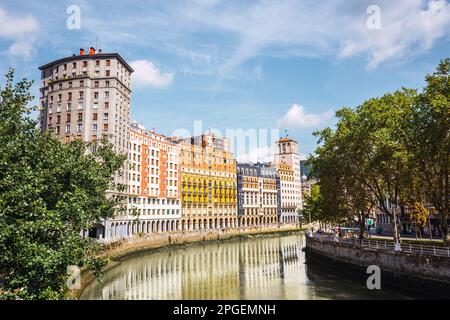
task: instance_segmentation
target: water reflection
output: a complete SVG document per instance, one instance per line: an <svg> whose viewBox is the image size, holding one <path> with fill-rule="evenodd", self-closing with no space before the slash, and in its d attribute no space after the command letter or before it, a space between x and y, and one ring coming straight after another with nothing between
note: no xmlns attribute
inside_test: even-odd
<svg viewBox="0 0 450 320"><path fill-rule="evenodd" d="M81 299L318 299L341 298L378 298L360 284L342 280L337 276L331 277L327 272L322 274L319 268L315 274L312 265L306 269L305 256L301 249L304 245L304 237L300 235L265 238L256 238L247 240L205 244L181 248L168 248L159 252L149 253L127 259L118 266L105 274L103 285L95 282L88 286ZM309 279L308 274L314 276L315 282ZM393 294L388 297L398 297Z"/></svg>

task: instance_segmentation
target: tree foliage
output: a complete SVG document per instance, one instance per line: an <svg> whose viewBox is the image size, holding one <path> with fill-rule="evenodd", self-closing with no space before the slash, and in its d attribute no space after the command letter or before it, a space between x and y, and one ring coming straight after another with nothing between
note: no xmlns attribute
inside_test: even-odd
<svg viewBox="0 0 450 320"><path fill-rule="evenodd" d="M419 227L422 228L426 225L429 213L428 211L422 203L418 202L415 202L413 206L410 214L410 218L413 223Z"/></svg>
<svg viewBox="0 0 450 320"><path fill-rule="evenodd" d="M94 239L80 237L81 232L90 228L96 223L113 216L115 211L120 208L122 197L108 195L105 191L120 191L123 187L114 183L113 175L119 172L123 165L125 157L115 153L106 137L94 142L85 142L74 140L66 145L47 133L43 133L37 129L37 122L31 118L31 112L37 108L27 107L33 98L28 91L32 83L24 79L14 84L14 73L11 69L6 76L6 86L1 90L0 105L0 271L5 276L0 287L0 297L15 297L27 299L52 299L63 298L66 291L67 267L71 265L90 267L97 276L105 261L96 257L100 246Z"/></svg>
<svg viewBox="0 0 450 320"><path fill-rule="evenodd" d="M442 60L435 73L426 77L427 85L420 94L416 90L407 88L375 98L369 99L354 109L346 108L336 111L337 121L335 130L328 128L315 133L319 143L315 156L311 156L308 161L312 166L312 173L318 180L320 196L316 195L316 199L321 199L320 215L326 219L339 216L353 219L362 227L365 219L375 208L390 216L393 223L394 239L400 241L398 216L408 207L412 207L415 203L430 202L440 214L444 241L448 239L449 185L450 123L450 83L448 74L450 67L450 59Z"/></svg>

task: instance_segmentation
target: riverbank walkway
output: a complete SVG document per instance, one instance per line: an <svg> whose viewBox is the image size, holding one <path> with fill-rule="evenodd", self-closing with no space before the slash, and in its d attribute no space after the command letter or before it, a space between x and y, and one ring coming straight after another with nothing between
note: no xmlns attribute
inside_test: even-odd
<svg viewBox="0 0 450 320"><path fill-rule="evenodd" d="M384 251L395 251L395 245L393 241L389 241L377 239L369 239L347 238L341 238L329 235L325 235L313 234L313 238L321 242L331 242L338 243L342 245L364 249ZM450 258L450 247L445 247L432 245L428 245L407 243L401 243L401 252L414 254L444 257Z"/></svg>

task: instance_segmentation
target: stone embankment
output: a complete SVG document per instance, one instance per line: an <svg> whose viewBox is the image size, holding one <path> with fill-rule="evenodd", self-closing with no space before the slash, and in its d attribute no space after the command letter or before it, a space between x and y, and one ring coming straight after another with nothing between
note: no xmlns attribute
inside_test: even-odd
<svg viewBox="0 0 450 320"><path fill-rule="evenodd" d="M352 242L330 238L314 237L307 237L306 242L306 250L312 257L334 265L344 271L352 268L361 270L361 274L366 274L366 268L371 265L376 265L380 267L381 275L392 281L398 280L399 283L406 283L410 286L415 286L419 289L426 289L437 290L440 288L445 289L450 287L450 257L446 255L447 249L438 249L431 247L422 246L411 250L409 246L405 245L402 251L394 251L392 242L387 243L372 241L362 245L357 242L359 241Z"/></svg>

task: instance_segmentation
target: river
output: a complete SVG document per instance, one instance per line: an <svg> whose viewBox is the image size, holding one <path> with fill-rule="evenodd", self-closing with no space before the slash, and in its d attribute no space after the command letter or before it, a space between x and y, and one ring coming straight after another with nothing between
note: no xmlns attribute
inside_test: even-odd
<svg viewBox="0 0 450 320"><path fill-rule="evenodd" d="M307 258L302 250L305 242L304 235L278 235L275 236L213 242L177 247L164 248L157 251L150 251L129 257L116 267L106 272L102 283L95 281L88 285L82 294L81 299L223 299L303 299L409 299L414 297L406 293L387 290L368 290L363 279L356 280L343 275L331 267L312 262L308 263Z"/></svg>

